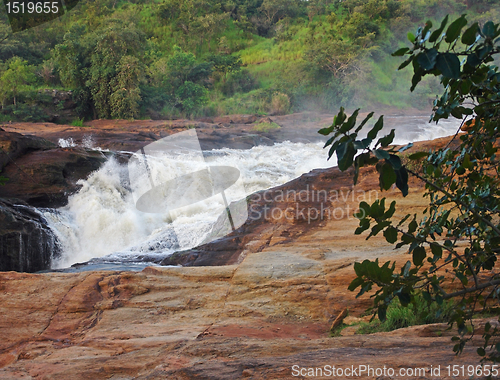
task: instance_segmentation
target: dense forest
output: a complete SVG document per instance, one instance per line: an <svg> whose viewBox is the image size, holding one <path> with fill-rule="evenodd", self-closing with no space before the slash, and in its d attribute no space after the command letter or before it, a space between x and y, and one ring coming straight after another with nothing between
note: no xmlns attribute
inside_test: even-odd
<svg viewBox="0 0 500 380"><path fill-rule="evenodd" d="M50 90L69 91L75 105L73 120L60 120L77 124L87 119L104 118L189 118L239 113L279 114L309 110L334 112L340 106L400 107L428 107L439 90L437 79L430 79L414 93L407 93L410 72L394 74L400 62L390 54L404 44L409 32L428 19L437 24L446 14L456 15L467 13L469 21L500 20L500 4L495 0L130 0L81 0L77 6L59 18L28 30L12 33L5 10L0 17L0 120L42 121L51 117L43 110L54 102Z"/></svg>

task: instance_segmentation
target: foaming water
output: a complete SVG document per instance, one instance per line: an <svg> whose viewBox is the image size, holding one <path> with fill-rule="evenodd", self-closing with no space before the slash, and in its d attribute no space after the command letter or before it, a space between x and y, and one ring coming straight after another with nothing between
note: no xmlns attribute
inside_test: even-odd
<svg viewBox="0 0 500 380"><path fill-rule="evenodd" d="M222 196L218 195L171 212L153 214L137 211L130 183L127 165L121 165L111 158L101 168L79 183L82 187L78 192L70 197L68 205L55 211L45 211L44 215L62 246L61 258L53 263L53 268L63 268L93 259L99 263L122 263L125 269L135 268L142 269L144 265L129 265L135 262L157 262L180 248L186 249L202 243L220 214L225 210ZM172 164L172 157L152 157L148 161L157 179L162 177L163 173L172 173L173 167L190 172L200 169L204 164L236 167L240 170L240 180L246 194L283 184L313 169L336 166L335 157L327 161L327 151L323 149L323 143L298 143L285 142L270 146L258 146L248 150L240 150L227 148L203 152L205 164L187 156L177 157ZM459 124L449 122L438 126L421 122L404 131L397 132L398 139L395 143L402 144L412 141L425 140L454 134ZM235 200L236 193L230 187L227 191L228 197Z"/></svg>
<svg viewBox="0 0 500 380"><path fill-rule="evenodd" d="M109 262L154 260L163 258L181 246L189 248L197 245L202 242L224 208L222 196L215 196L208 199L169 213L148 214L137 210L134 201L128 181L128 170L126 165L120 165L115 159L111 159L87 179L78 181L82 188L69 198L68 205L53 212L46 211L45 215L62 245L62 254L60 259L54 263L54 267L60 268L97 258L103 258ZM271 146L260 146L247 150L224 149L208 151L204 154L206 164L234 166L238 168L246 194L285 183L312 169L335 165L334 161L327 161L321 144L306 144L285 142ZM155 173L164 170L168 173L172 158L166 160L157 157L148 161ZM175 166L191 171L199 170L201 162L191 161L187 156L177 159ZM230 187L226 193L230 197L232 191Z"/></svg>

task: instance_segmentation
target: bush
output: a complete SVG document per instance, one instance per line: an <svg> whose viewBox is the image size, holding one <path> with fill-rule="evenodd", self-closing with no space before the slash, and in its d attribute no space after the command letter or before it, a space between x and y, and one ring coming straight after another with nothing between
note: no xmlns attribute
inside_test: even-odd
<svg viewBox="0 0 500 380"><path fill-rule="evenodd" d="M220 85L220 89L222 93L226 96L231 96L238 92L242 93L246 93L257 88L258 87L258 83L252 75L245 69L232 73L228 74L226 81Z"/></svg>
<svg viewBox="0 0 500 380"><path fill-rule="evenodd" d="M18 103L17 106L11 105L4 107L1 112L2 116L2 121L12 121L35 122L41 122L48 121L50 118L44 111L42 108L37 105L28 105L24 103Z"/></svg>
<svg viewBox="0 0 500 380"><path fill-rule="evenodd" d="M290 109L290 100L289 96L283 93L277 92L272 96L271 103L270 114L275 115L284 115L288 113Z"/></svg>
<svg viewBox="0 0 500 380"><path fill-rule="evenodd" d="M73 120L71 123L72 126L79 127L83 127L83 119L78 118L78 119Z"/></svg>
<svg viewBox="0 0 500 380"><path fill-rule="evenodd" d="M236 93L232 98L222 98L219 96L214 96L208 104L203 108L206 110L205 114L210 116L217 115L242 114L267 114L270 110L270 102L271 96L268 90L256 89L244 94Z"/></svg>
<svg viewBox="0 0 500 380"><path fill-rule="evenodd" d="M269 132L269 131L281 128L277 123L273 122L269 122L261 121L252 128L254 131L263 132Z"/></svg>
<svg viewBox="0 0 500 380"><path fill-rule="evenodd" d="M454 304L450 301L446 302L444 306L439 308L437 304L428 305L420 293L416 298L416 302L406 307L402 306L398 299L394 300L388 308L384 323L377 319L361 325L357 332L361 334L392 331L398 329L418 325L447 322L453 311Z"/></svg>

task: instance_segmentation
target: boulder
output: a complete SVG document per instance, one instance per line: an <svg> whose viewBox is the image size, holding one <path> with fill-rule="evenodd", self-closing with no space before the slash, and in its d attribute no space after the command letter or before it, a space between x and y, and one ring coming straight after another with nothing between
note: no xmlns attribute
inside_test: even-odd
<svg viewBox="0 0 500 380"><path fill-rule="evenodd" d="M0 271L34 272L49 269L53 258L58 256L60 253L56 238L48 226L46 221L42 215L35 209L22 202L14 202L4 199L0 199Z"/></svg>
<svg viewBox="0 0 500 380"><path fill-rule="evenodd" d="M52 149L57 147L55 144L43 138L29 135L24 135L13 132L7 132L0 128L0 171L8 164L14 161L21 156L31 151Z"/></svg>
<svg viewBox="0 0 500 380"><path fill-rule="evenodd" d="M70 148L59 148L49 141L39 137L31 136L24 136L16 133L0 131L0 145L1 149L0 162L1 174L8 179L7 183L0 187L0 197L9 198L18 198L35 207L60 207L67 203L68 196L79 189L78 180L87 177L92 171L96 170L108 159L103 153L78 147Z"/></svg>

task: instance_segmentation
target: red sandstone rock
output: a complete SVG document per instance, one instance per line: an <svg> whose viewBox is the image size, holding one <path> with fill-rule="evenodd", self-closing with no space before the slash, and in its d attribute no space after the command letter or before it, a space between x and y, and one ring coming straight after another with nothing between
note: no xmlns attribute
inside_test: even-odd
<svg viewBox="0 0 500 380"><path fill-rule="evenodd" d="M461 356L454 355L450 338L443 325L413 327L385 333L330 338L329 329L334 317L347 307L352 318L360 318L372 301L367 294L358 299L346 288L354 276L353 262L375 257L404 263L408 258L403 249L396 251L380 236L367 240L352 233L359 222L349 214L360 199L340 196L330 201L339 210L345 210L344 216L324 219L308 224L297 219L250 223L238 238L229 236L236 259L230 255L222 261L231 265L204 267L150 267L139 273L121 272L96 272L73 274L56 273L33 275L7 272L0 275L0 379L194 379L198 378L229 379L283 379L300 378L294 370L332 366L347 368L363 365L375 368L423 368L425 373L419 379L449 379L445 366L478 364L477 348L480 336L474 337ZM339 173L333 170L311 172L288 185L301 189L341 189L343 195L353 195L350 173ZM420 187L412 183L410 194L404 199L396 190L382 194L398 201L398 216L407 212L420 212L425 204ZM364 171L357 188L365 191L377 189L378 179L368 170ZM430 367L442 366L439 378L430 374ZM364 376L370 378L390 379L386 376ZM281 207L280 202L273 200L273 207ZM313 206L319 201L303 201Z"/></svg>

